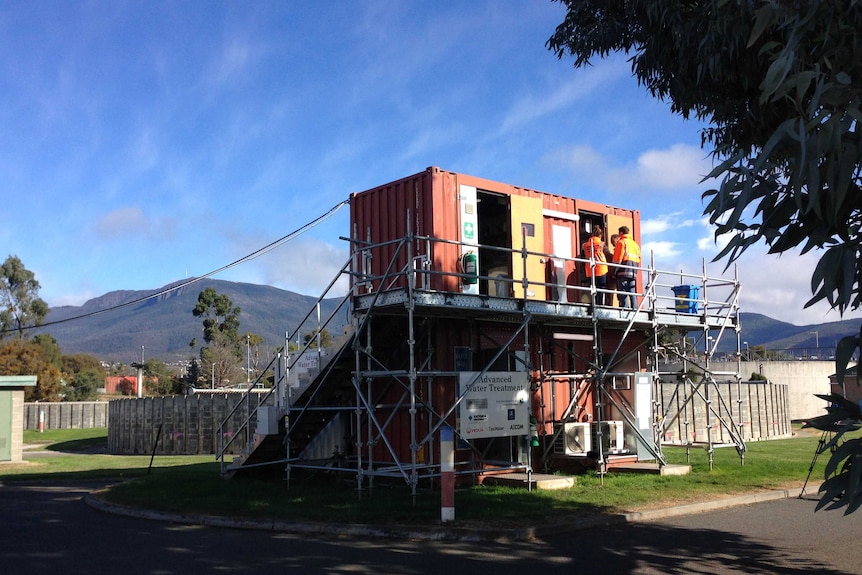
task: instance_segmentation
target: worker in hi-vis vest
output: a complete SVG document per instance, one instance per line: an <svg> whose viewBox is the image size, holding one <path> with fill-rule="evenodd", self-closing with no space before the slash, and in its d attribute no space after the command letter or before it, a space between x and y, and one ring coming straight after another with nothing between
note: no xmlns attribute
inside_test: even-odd
<svg viewBox="0 0 862 575"><path fill-rule="evenodd" d="M631 238L629 227L621 226L618 231L620 235L615 248L613 262L626 267L617 267L615 275L616 279L619 303L619 307L629 307L633 309L637 307L636 281L641 263L641 253L639 245Z"/></svg>
<svg viewBox="0 0 862 575"><path fill-rule="evenodd" d="M606 305L606 301L610 304L610 297L605 291L607 288L607 277L608 269L606 253L607 249L602 238L603 231L600 226L595 226L592 230L591 236L582 246L583 257L588 260L585 264L585 276L589 282L589 278L594 278L595 285L597 289L595 303L599 305Z"/></svg>

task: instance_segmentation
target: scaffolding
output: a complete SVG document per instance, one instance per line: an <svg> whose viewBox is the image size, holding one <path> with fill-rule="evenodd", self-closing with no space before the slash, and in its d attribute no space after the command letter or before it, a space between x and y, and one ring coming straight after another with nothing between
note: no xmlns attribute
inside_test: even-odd
<svg viewBox="0 0 862 575"><path fill-rule="evenodd" d="M350 258L318 301L322 301L343 275L350 278L351 290L339 307L349 304L350 327L346 341L319 364L319 374L303 389L290 387L287 376L297 366L284 347L270 364L276 369L276 385L268 393L274 397L276 425L263 425L264 433L251 433L254 424L261 430L259 410L249 410L244 433L223 440L218 453L225 474L253 466L284 466L288 480L296 469L318 469L355 474L357 489L371 487L377 478L402 479L415 493L421 481L436 482L441 474L437 442L443 425L454 428L457 442L456 475L479 481L496 473L526 473L529 480L535 469L549 470L570 456L556 451L570 424L588 425L595 445L580 457L603 473L619 458L651 460L665 466L663 447L669 443L690 448L704 444L711 458L716 447L735 446L742 462L745 449L741 404L735 415L712 382L722 374L710 372L710 359L728 331L735 336L736 359L740 360L739 280L707 276L705 262L701 274L659 271L651 254L649 264L634 269L644 280L634 309L597 303L616 294L613 290L598 288L592 275L587 285L568 285L555 279L527 277L526 259L561 260L558 255L481 245L481 249L506 251L524 261L522 278L492 277L439 269L433 258L436 245L461 243L408 233L404 237L377 243L350 237ZM534 432L478 440L465 438L460 415L468 393L484 375L499 371L526 374ZM670 376L678 379L680 395L703 397L708 406L706 428L724 430L720 436L708 431L705 437L667 442L662 423L680 414L672 414L658 390ZM482 294L433 291L434 276L452 275L487 286ZM683 375L659 370L663 358L676 357L684 363ZM233 442L245 440L244 455L228 463L224 457ZM626 450L609 450L609 433L625 433ZM335 322L336 312L322 321L317 305L318 333ZM595 260L564 258L576 266L595 266ZM686 346L692 332L701 351ZM313 340L298 354L315 353ZM296 338L301 326L286 338ZM261 449L268 440L275 448ZM539 447L529 445L538 435ZM738 371L731 376L741 385Z"/></svg>

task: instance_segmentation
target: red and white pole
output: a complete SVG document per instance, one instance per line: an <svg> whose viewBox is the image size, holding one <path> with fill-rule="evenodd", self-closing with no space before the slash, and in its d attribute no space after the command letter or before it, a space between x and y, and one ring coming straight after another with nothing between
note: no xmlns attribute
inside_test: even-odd
<svg viewBox="0 0 862 575"><path fill-rule="evenodd" d="M444 522L454 521L455 517L454 495L455 485L454 462L455 449L454 448L454 433L452 428L448 426L443 426L440 431L441 444L441 520Z"/></svg>
<svg viewBox="0 0 862 575"><path fill-rule="evenodd" d="M40 410L39 413L39 431L40 433L44 432L44 418L45 420L44 410Z"/></svg>

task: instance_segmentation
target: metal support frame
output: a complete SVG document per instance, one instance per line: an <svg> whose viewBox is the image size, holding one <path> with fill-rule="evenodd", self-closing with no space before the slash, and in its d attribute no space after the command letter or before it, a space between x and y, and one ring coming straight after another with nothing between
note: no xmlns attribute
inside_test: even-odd
<svg viewBox="0 0 862 575"><path fill-rule="evenodd" d="M700 277L702 306L699 314L678 314L662 306L667 299L657 293L662 278L673 274L657 270L651 256L649 267L637 269L647 277L637 308L632 310L597 304L598 289L593 275L589 286L567 286L573 290L589 290L590 303L527 300L528 287L542 291L551 284L529 280L524 264L524 277L510 280L523 286L521 299L432 292L430 277L444 272L432 269L432 246L437 243L458 243L412 234L409 217L406 237L373 245L368 231L365 242L358 240L354 229L350 257L343 272L351 276L350 310L353 335L349 349L343 348L339 353L352 353L352 405L331 408L351 412L355 441L351 466L334 465L290 456L291 435L302 418L308 416L308 409L289 410L285 441L287 474L293 469L322 467L355 473L358 490L373 487L375 477L402 478L415 495L421 478L437 479L441 472L434 460L434 436L463 400L464 393L458 393L453 403L438 411L431 403L431 390L436 377L456 377L458 372L432 369L433 335L438 318L466 318L464 311L484 321L472 322L481 338L484 322L502 321L511 327L511 335L489 362L478 371L482 375L520 337L524 338L524 355L543 409L550 405L555 413L562 400L546 390L545 384L562 378L570 381L570 397L565 399L564 418L568 418L591 389L595 395L595 421L601 423L607 407L612 406L650 449L660 465L666 464L661 448L662 426L668 410L654 397L650 399L654 414L652 437L643 437L635 422L634 410L605 381L618 373L616 367L644 354L652 368L654 380L658 382L659 333L662 329L701 330L706 348L704 371L709 371L709 358L718 342L710 348L708 336L711 330L735 329L738 343L738 277L731 282L707 277L705 269ZM534 366L529 335L547 333L549 325L590 329L592 336L592 358L583 358L589 367L588 373L574 373L546 363L545 341L558 346L550 337L539 337ZM373 349L375 318L389 318L406 326L407 368L390 367ZM391 443L390 428L396 413L406 411L409 428L409 460L398 457L399 448ZM529 448L527 463L487 461L477 468L465 468L462 460L459 473L484 473L490 470L524 470L530 475L534 466ZM394 251L381 276L372 274L375 250L384 244ZM707 287L724 281L732 287L729 299L714 304L707 297ZM379 405L381 385L402 387L400 399L387 406ZM710 385L683 389L685 406L696 393L721 405L723 398L710 396ZM649 331L649 337L634 351L622 352L624 342L635 332ZM741 430L742 409L738 406L738 425L733 426L734 444L743 456L744 446ZM611 354L603 349L604 334L610 328L621 335ZM375 461L375 447L384 444L391 461ZM598 466L602 472L608 460L598 439ZM551 257L521 249L511 251L523 257ZM314 394L326 384L326 373L318 377ZM595 264L587 260L571 258L575 265ZM552 443L546 443L543 458L546 464ZM539 423L555 427L566 420ZM473 448L473 455L482 460L483 454ZM381 418L381 407L392 411ZM710 434L710 466L713 444ZM710 416L720 417L713 407ZM424 348L416 343L425 338ZM424 449L424 461L417 456ZM399 269L397 261L407 262Z"/></svg>

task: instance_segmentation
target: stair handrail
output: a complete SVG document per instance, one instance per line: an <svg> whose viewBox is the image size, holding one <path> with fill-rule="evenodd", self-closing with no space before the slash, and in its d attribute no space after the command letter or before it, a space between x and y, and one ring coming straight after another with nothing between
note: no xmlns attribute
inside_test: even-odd
<svg viewBox="0 0 862 575"><path fill-rule="evenodd" d="M232 445L241 432L246 431L247 439L247 449L253 444L252 434L248 433L250 423L258 408L250 410L250 399L251 393L266 372L282 354L286 354L286 346L282 346L277 349L269 363L254 382L250 382L241 399L228 412L223 419L217 430L216 438L218 446L216 456L224 467L224 457L228 448ZM342 266L308 312L298 324L297 328L287 337L288 341L301 330L306 322L332 289L343 274L347 274L352 260L348 258L347 262ZM249 405L249 414L227 441L225 441L225 425L243 405ZM323 323L318 322L318 332L330 323L350 298L349 291ZM276 382L267 392L258 398L258 407L266 402L275 392L280 390L280 382ZM309 340L298 357L306 352L314 340ZM288 359L287 369L290 370L291 365Z"/></svg>

